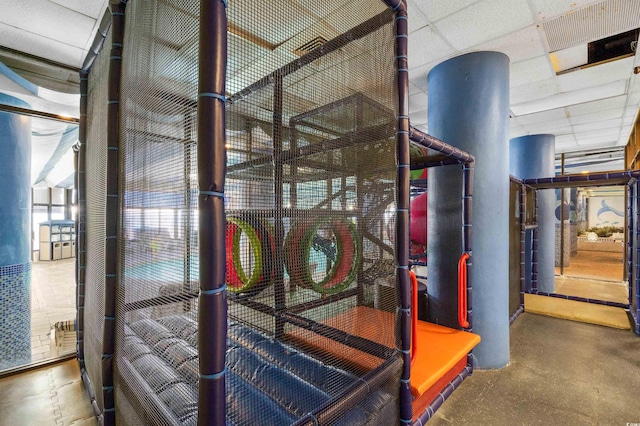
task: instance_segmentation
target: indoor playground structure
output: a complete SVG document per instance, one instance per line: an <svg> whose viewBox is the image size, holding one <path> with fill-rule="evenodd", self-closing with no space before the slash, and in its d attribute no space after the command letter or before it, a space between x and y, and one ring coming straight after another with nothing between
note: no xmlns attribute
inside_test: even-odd
<svg viewBox="0 0 640 426"><path fill-rule="evenodd" d="M408 116L407 24L406 3L401 0L375 0L265 3L260 1L132 0L111 3L111 20L82 73L81 144L78 160L79 215L78 230L78 359L100 424L199 425L358 425L424 424L473 370L471 350L481 341L472 331L471 268L471 213L475 157L410 126ZM447 327L427 321L423 271L427 261L427 168L458 164L463 219L447 238L463 247L458 261L448 266L458 279L445 284L456 291L457 327ZM271 25L285 19L287 26Z"/></svg>
<svg viewBox="0 0 640 426"><path fill-rule="evenodd" d="M640 276L637 266L637 258L640 245L640 233L637 228L640 221L640 171L587 173L543 178L517 179L511 175L512 195L515 189L516 197L512 197L512 204L517 203L519 235L517 239L519 248L516 260L512 251L513 264L519 264L517 280L510 280L510 322L514 321L525 309L525 294L530 294L606 306L618 307L629 311L635 333L640 336L640 306L638 302L640 295ZM540 288L538 264L539 248L539 198L540 190L562 188L620 186L626 186L627 197L626 226L626 247L625 260L626 264L625 277L628 284L628 303L560 293L546 288ZM559 209L561 224L567 219L565 209ZM626 319L624 314L621 323L625 325ZM512 243L517 240L512 237Z"/></svg>

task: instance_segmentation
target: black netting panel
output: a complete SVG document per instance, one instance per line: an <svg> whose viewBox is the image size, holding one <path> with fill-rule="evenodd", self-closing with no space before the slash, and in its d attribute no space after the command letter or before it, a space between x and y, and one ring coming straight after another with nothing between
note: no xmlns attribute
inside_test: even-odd
<svg viewBox="0 0 640 426"><path fill-rule="evenodd" d="M229 290L230 342L227 366L230 374L227 387L249 406L263 407L259 421L229 407L228 418L237 424L283 424L337 398L364 375L377 369L395 349L394 314L396 309L393 228L388 222L394 213L396 168L395 146L396 116L393 16L380 1L283 2L268 8L260 2L229 2L229 64L227 90L231 100L227 108L227 181L225 189L227 216L227 286ZM350 410L344 424L394 424L396 390L374 392L381 418L371 414L371 406ZM283 362L273 344L262 343L265 335L311 358ZM258 365L277 365L282 369L253 383L251 373ZM323 54L308 62L304 53L324 43ZM256 358L250 366L239 360L248 347ZM312 379L325 368L333 372L317 382Z"/></svg>
<svg viewBox="0 0 640 426"><path fill-rule="evenodd" d="M186 376L178 371L188 360L197 373L195 341L190 345L156 321L174 315L194 315L198 274L195 133L199 1L168 0L164 1L134 1L127 7L123 57L121 96L121 142L120 155L121 233L119 237L120 283L117 305L116 400L128 399L127 405L117 405L118 420L126 424L164 424L196 421L197 377Z"/></svg>
<svg viewBox="0 0 640 426"><path fill-rule="evenodd" d="M107 83L109 67L109 50L103 50L96 59L88 77L88 95L86 158L86 210L87 215L86 232L86 288L84 316L85 326L84 336L86 369L93 386L99 407L103 410L101 361L103 350L104 300L105 265L105 228L107 139L106 135L107 105ZM105 45L110 47L111 41L110 31L105 40Z"/></svg>
<svg viewBox="0 0 640 426"><path fill-rule="evenodd" d="M396 131L393 13L377 0L287 1L273 3L239 0L228 2L227 159L228 168L225 201L227 212L227 288L230 301L227 347L227 418L233 425L288 424L323 405L334 405L348 388L373 377L371 394L341 417L337 424L397 424L398 367L394 328L396 300L392 217L395 213ZM127 5L121 97L121 220L116 377L117 420L125 424L195 424L197 417L198 367L197 334L209 324L197 324L198 263L195 129L197 88L198 0L135 1ZM375 375L381 366L390 366L383 375Z"/></svg>

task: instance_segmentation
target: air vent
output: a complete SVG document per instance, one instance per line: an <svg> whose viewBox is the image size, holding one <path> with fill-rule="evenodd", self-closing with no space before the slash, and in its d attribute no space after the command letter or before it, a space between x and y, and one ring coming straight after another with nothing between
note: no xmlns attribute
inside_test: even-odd
<svg viewBox="0 0 640 426"><path fill-rule="evenodd" d="M551 52L582 44L587 43L637 28L640 21L640 0L604 0L554 19L541 23L544 30Z"/></svg>
<svg viewBox="0 0 640 426"><path fill-rule="evenodd" d="M317 36L311 40L294 50L294 53L301 56L323 45L328 41L323 36Z"/></svg>

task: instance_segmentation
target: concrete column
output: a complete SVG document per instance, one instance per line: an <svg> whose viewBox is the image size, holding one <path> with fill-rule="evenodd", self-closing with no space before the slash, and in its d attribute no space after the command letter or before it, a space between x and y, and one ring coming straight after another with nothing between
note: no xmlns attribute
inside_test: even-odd
<svg viewBox="0 0 640 426"><path fill-rule="evenodd" d="M555 173L555 136L550 134L540 134L518 137L510 140L509 166L510 174L521 179L554 177ZM553 293L555 287L554 269L555 251L555 204L556 198L554 189L538 190L538 215L537 219L538 227L537 277L538 291ZM530 254L527 250L527 256L525 260L525 265L530 265Z"/></svg>
<svg viewBox="0 0 640 426"><path fill-rule="evenodd" d="M31 359L30 300L30 241L31 237L30 216L31 120L27 117L0 111L0 146L2 157L2 164L0 171L0 245L0 370L30 363ZM18 99L4 94L0 94L0 103L29 108L29 105Z"/></svg>
<svg viewBox="0 0 640 426"><path fill-rule="evenodd" d="M508 141L509 131L509 60L506 55L496 52L473 52L446 61L433 68L428 77L428 130L431 135L471 153L476 158L475 169L472 224L473 228L471 280L473 297L471 301L473 325L473 331L481 335L482 341L474 351L477 368L503 368L509 361L509 315L508 311L509 251L508 213L509 209ZM457 328L457 263L462 251L461 239L462 175L461 166L435 167L429 171L429 213L428 230L430 321Z"/></svg>

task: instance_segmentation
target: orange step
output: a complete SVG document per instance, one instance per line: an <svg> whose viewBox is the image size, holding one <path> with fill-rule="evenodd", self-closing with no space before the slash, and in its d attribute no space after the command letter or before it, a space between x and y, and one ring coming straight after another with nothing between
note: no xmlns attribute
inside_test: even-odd
<svg viewBox="0 0 640 426"><path fill-rule="evenodd" d="M412 394L417 397L423 394L457 365L481 340L479 335L418 320L417 334L418 343L414 363L411 369L411 384Z"/></svg>

